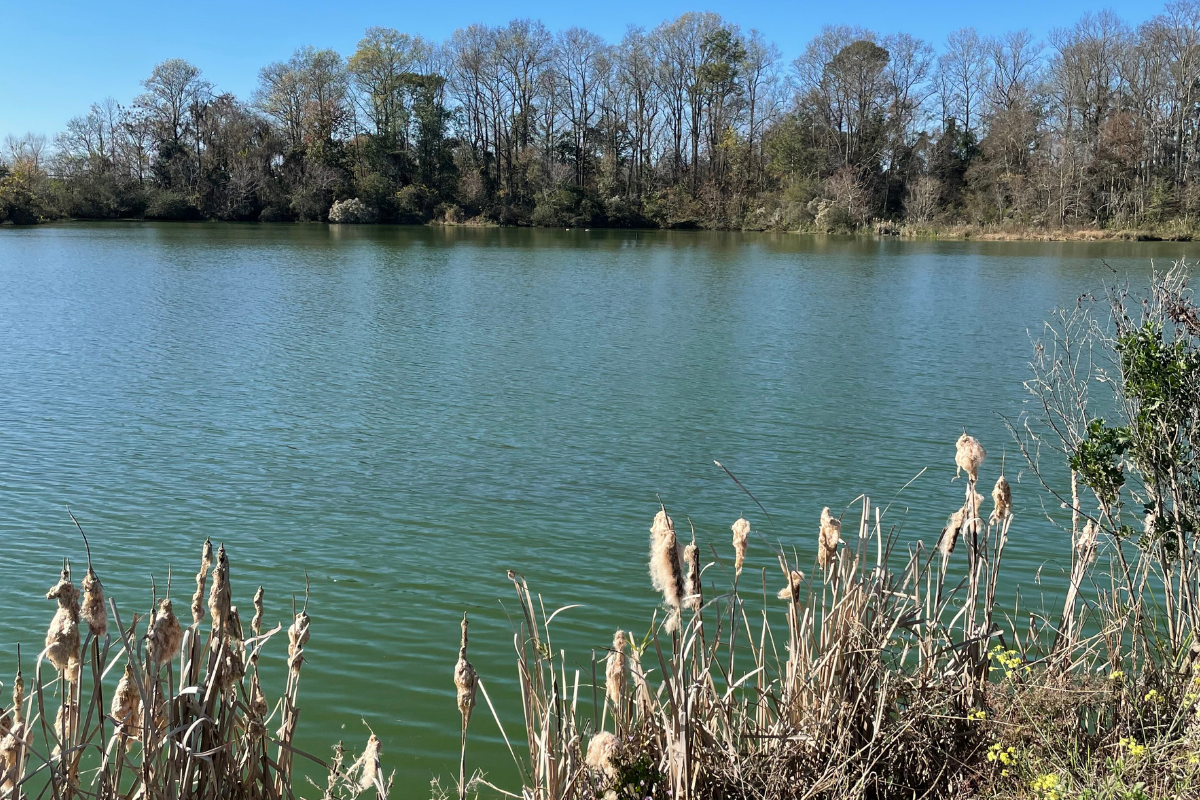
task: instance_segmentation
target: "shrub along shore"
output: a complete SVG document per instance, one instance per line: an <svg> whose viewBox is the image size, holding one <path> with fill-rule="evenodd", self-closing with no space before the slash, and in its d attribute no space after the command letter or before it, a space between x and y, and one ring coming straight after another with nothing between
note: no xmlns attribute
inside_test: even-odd
<svg viewBox="0 0 1200 800"><path fill-rule="evenodd" d="M563 609L548 611L522 576L508 572L519 603L514 641L522 716L502 720L471 661L467 618L462 620L458 664L446 664L462 721L460 773L437 784L448 794L567 800L598 798L1006 798L1127 800L1200 796L1200 485L1200 315L1180 264L1138 294L1116 285L1100 300L1060 313L1048 323L1034 351L1029 387L1038 411L1010 425L1025 460L1017 493L981 443L964 431L952 450L963 494L941 531L920 539L901 534L886 511L864 496L814 514L814 529L789 550L748 519L737 519L721 542L681 537L667 508L660 508L650 527L649 582L663 602L641 631L617 630L589 673L575 668L551 643ZM385 744L372 735L361 747L317 757L294 748L310 622L306 607L293 608L290 626L264 630L264 592L254 593L248 628L238 614L227 553L205 541L186 628L169 597L156 600L146 619L122 615L90 564L77 590L68 562L46 597L57 602L41 654L24 657L0 721L0 785L5 796L73 798L343 798L393 793ZM1004 558L1008 543L1050 523L1040 513L1043 492L1062 506L1061 535L1070 550L1061 607L1000 606L997 586L1015 579ZM501 734L519 769L521 786L497 786L471 767L471 742L482 726ZM259 661L286 634L288 675L276 691L259 680ZM1089 393L1099 384L1115 393L1107 421L1093 415ZM312 762L327 775L322 786L296 781L296 758Z"/></svg>

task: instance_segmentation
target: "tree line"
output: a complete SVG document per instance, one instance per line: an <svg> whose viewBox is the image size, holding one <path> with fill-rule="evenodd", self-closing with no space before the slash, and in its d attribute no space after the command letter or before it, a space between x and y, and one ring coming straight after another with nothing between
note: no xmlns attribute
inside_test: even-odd
<svg viewBox="0 0 1200 800"><path fill-rule="evenodd" d="M217 90L193 64L175 58L156 65L131 103L103 99L54 136L7 137L0 171L0 221L27 222L57 217L366 222L482 221L506 224L849 230L862 226L929 228L945 225L1191 229L1200 205L1200 0L1182 0L1135 28L1108 11L1092 13L1041 40L1023 30L992 38L965 27L936 45L905 33L885 34L854 26L826 26L790 64L760 31L744 31L715 13L686 13L651 30L633 27L615 44L579 27L553 32L535 20L466 26L441 43L382 27L370 28L348 58L331 49L301 48L288 60L265 66L249 99Z"/></svg>

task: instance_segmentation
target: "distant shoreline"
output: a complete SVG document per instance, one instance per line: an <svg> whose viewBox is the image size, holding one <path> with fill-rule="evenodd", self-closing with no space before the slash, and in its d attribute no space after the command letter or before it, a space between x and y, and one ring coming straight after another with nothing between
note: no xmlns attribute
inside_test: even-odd
<svg viewBox="0 0 1200 800"><path fill-rule="evenodd" d="M478 228L583 231L694 231L847 236L917 240L961 241L1104 242L1190 242L1200 238L1193 230L1181 230L1074 228L1048 229L1036 228L1004 229L952 224L944 228L901 225L885 222L852 230L828 231L797 229L793 230L725 227L704 225L649 227L592 225L587 227L571 227L524 225L503 225L490 220L474 219L459 221L436 220L424 223L330 223L310 221L247 221L207 219L195 220L165 220L140 217L82 218L50 220L32 225L7 226L0 223L0 227L36 227L41 224L132 222L192 224L203 223L280 226L335 225L339 227L415 227Z"/></svg>

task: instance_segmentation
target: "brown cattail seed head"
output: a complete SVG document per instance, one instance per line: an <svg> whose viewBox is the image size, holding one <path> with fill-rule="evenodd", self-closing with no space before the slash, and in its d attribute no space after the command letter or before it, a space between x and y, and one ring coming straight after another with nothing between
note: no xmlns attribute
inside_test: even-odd
<svg viewBox="0 0 1200 800"><path fill-rule="evenodd" d="M1000 475L998 478L991 494L994 503L993 518L1000 520L1006 520L1011 513L1012 503L1011 487L1004 475Z"/></svg>
<svg viewBox="0 0 1200 800"><path fill-rule="evenodd" d="M950 516L946 526L943 530L939 542L939 548L945 558L952 554L963 526L966 513L965 509L959 509Z"/></svg>
<svg viewBox="0 0 1200 800"><path fill-rule="evenodd" d="M117 685L110 707L110 715L116 724L120 726L127 732L129 728L138 725L139 696L132 665L127 662L123 674Z"/></svg>
<svg viewBox="0 0 1200 800"><path fill-rule="evenodd" d="M606 778L612 778L616 772L615 760L619 749L619 742L616 736L606 731L601 731L594 735L589 743L585 759L588 766L592 769L600 773Z"/></svg>
<svg viewBox="0 0 1200 800"><path fill-rule="evenodd" d="M229 578L229 563L224 545L222 543L217 550L216 565L212 574L213 582L210 590L208 606L212 619L213 630L223 632L227 626L231 601L231 590Z"/></svg>
<svg viewBox="0 0 1200 800"><path fill-rule="evenodd" d="M58 607L48 629L45 641L47 658L58 671L66 673L68 678L73 680L78 669L79 663L80 635L79 630L80 612L78 591L71 581L70 566L65 563L58 582L47 593L46 598L57 600Z"/></svg>
<svg viewBox="0 0 1200 800"><path fill-rule="evenodd" d="M181 625L173 611L172 601L167 597L160 601L157 609L152 616L146 638L147 654L154 665L161 668L177 654L181 645L183 632Z"/></svg>
<svg viewBox="0 0 1200 800"><path fill-rule="evenodd" d="M106 635L107 627L107 616L104 601L103 587L90 564L82 582L83 596L81 611L81 618L87 622L92 636L98 639Z"/></svg>
<svg viewBox="0 0 1200 800"><path fill-rule="evenodd" d="M667 515L665 509L659 511L650 530L650 572L654 588L663 594L665 603L673 613L672 618L668 620L668 629L672 629L672 620L676 625L685 592L681 549L678 543L671 518Z"/></svg>
<svg viewBox="0 0 1200 800"><path fill-rule="evenodd" d="M750 531L750 524L745 518L740 518L732 525L733 539L733 544L735 555L735 573L740 575L745 560L748 544L748 538Z"/></svg>
<svg viewBox="0 0 1200 800"><path fill-rule="evenodd" d="M69 745L78 737L79 717L79 705L73 700L67 703L59 704L55 719L54 729L57 742L53 751L55 757L61 753L60 743L65 743Z"/></svg>
<svg viewBox="0 0 1200 800"><path fill-rule="evenodd" d="M804 576L802 572L795 570L791 570L789 576L788 585L779 591L777 595L778 599L793 601L799 599Z"/></svg>
<svg viewBox="0 0 1200 800"><path fill-rule="evenodd" d="M459 657L454 670L453 677L457 692L457 702L465 729L468 724L475 704L478 680L476 671L467 659L468 632L468 622L465 613L461 625L462 634Z"/></svg>
<svg viewBox="0 0 1200 800"><path fill-rule="evenodd" d="M303 660L303 648L310 638L310 630L311 618L304 611L297 614L293 623L288 630L289 641L288 656L288 665L291 670L298 672Z"/></svg>
<svg viewBox="0 0 1200 800"><path fill-rule="evenodd" d="M986 452L978 440L964 432L956 442L956 451L955 462L959 470L965 471L972 482L977 481L979 469L986 457Z"/></svg>
<svg viewBox="0 0 1200 800"><path fill-rule="evenodd" d="M703 606L701 572L697 546L694 541L684 549L684 560L688 568L685 586L685 606L692 610L698 610Z"/></svg>
<svg viewBox="0 0 1200 800"><path fill-rule="evenodd" d="M193 623L198 624L204 617L204 596L208 572L213 563L213 552L211 540L206 538L202 548L202 561L200 569L196 576L196 590L192 599L191 608Z"/></svg>
<svg viewBox="0 0 1200 800"><path fill-rule="evenodd" d="M253 633L257 636L261 635L262 624L264 613L264 607L263 603L264 593L263 587L260 585L255 594L253 600L253 606L255 610L251 625Z"/></svg>
<svg viewBox="0 0 1200 800"><path fill-rule="evenodd" d="M13 720L15 725L19 725L23 723L24 719L25 685L19 666L14 680L12 696L13 702Z"/></svg>
<svg viewBox="0 0 1200 800"><path fill-rule="evenodd" d="M840 542L841 522L832 515L830 508L825 507L822 512L820 522L818 558L818 565L823 569L827 569L834 563L837 553L837 548Z"/></svg>
<svg viewBox="0 0 1200 800"><path fill-rule="evenodd" d="M626 691L628 667L625 651L627 644L626 635L623 630L617 630L614 635L612 649L607 659L605 674L606 680L606 695L613 708L619 712L622 699Z"/></svg>

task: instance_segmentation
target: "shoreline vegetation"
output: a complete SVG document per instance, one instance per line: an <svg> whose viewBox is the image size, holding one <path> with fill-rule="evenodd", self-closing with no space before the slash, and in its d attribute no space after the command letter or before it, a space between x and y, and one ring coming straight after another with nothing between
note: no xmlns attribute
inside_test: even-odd
<svg viewBox="0 0 1200 800"><path fill-rule="evenodd" d="M502 719L469 657L468 619L446 637L460 643L458 662L446 665L447 707L452 684L463 726L459 776L432 783L434 798L501 795L536 800L724 800L728 798L1110 800L1196 797L1200 789L1200 314L1181 263L1136 294L1119 285L1051 318L1035 348L1029 387L1037 412L1009 424L1024 459L1017 491L980 442L965 432L953 445L958 484L946 526L931 539L906 535L865 495L823 512L799 551L777 541L766 510L756 501L766 528L739 517L719 542L681 534L664 506L650 525L649 584L662 601L643 633L617 630L585 671L552 643L572 606L549 611L520 575L508 571L517 596L514 637L521 715ZM327 760L295 749L305 648L320 634L305 605L291 607L284 690L269 700L258 669L281 625L264 631L264 592L254 593L248 634L239 616L227 553L205 542L186 629L168 597L156 598L147 618L123 617L90 564L78 591L68 561L46 598L57 602L42 653L19 664L11 702L0 715L0 789L5 797L104 798L384 798L394 790L383 743L371 733L357 757L338 743ZM1036 607L1022 595L1014 608L997 600L1006 546L1038 518L1039 494L1062 505L1061 534L1071 545L1061 607ZM520 773L521 787L497 787L471 767L471 741L482 723L501 736ZM323 785L295 780L294 759L313 761L328 777ZM1112 391L1109 421L1095 417L1091 392Z"/></svg>
<svg viewBox="0 0 1200 800"><path fill-rule="evenodd" d="M553 32L534 19L463 27L442 43L381 26L369 28L352 54L304 45L290 59L263 66L251 96L240 98L211 84L197 66L176 58L155 64L138 97L102 99L55 135L8 136L0 150L0 224L30 224L53 219L114 219L427 223L554 227L611 227L860 233L992 239L1192 239L1200 229L1200 123L1195 96L1200 74L1200 1L1170 0L1159 14L1135 28L1108 11L1091 13L1040 41L1026 30L990 37L964 27L940 43L848 25L826 26L790 61L763 35L711 13L687 13L649 29L633 28L613 43L579 27Z"/></svg>

